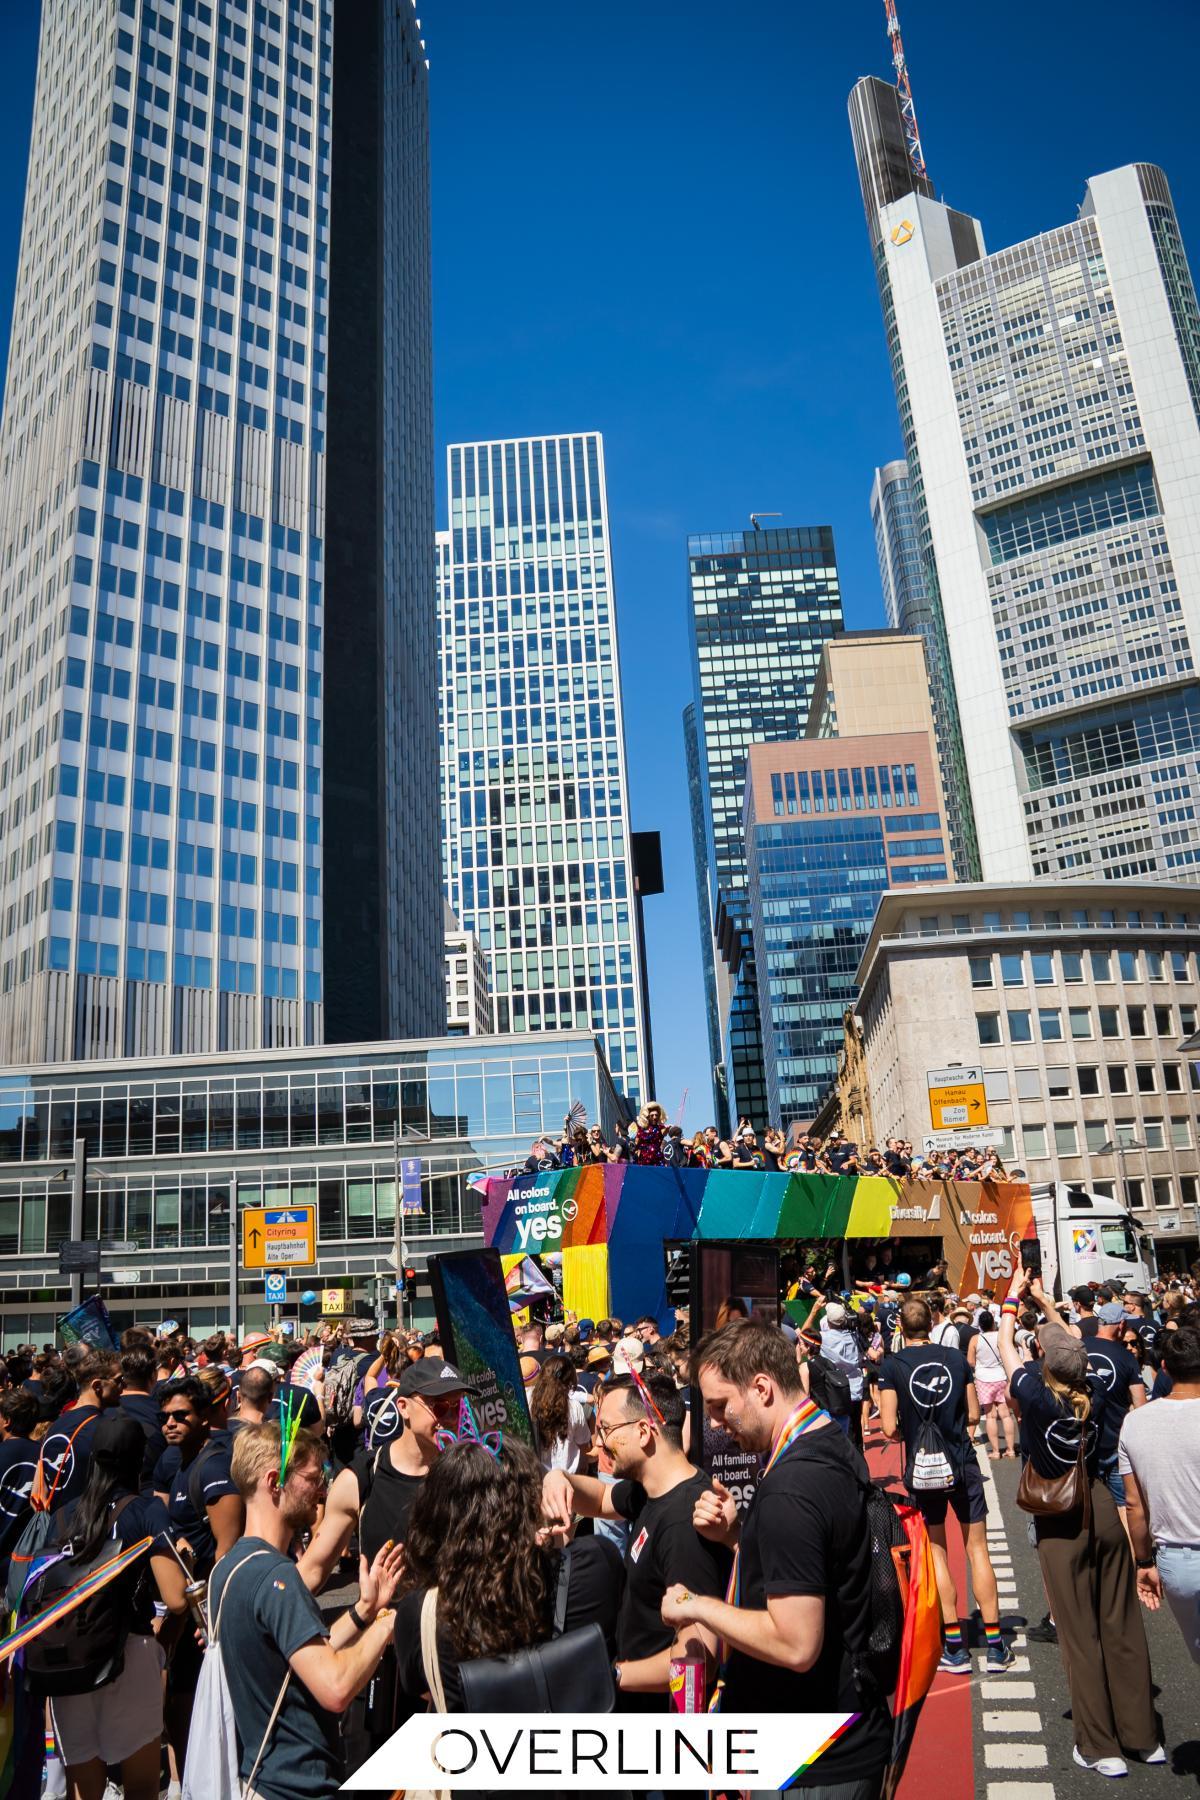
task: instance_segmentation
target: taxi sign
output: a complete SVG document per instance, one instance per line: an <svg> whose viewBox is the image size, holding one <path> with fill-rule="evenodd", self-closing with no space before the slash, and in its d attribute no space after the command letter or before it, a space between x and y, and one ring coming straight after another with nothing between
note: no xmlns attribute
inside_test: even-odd
<svg viewBox="0 0 1200 1800"><path fill-rule="evenodd" d="M345 1312L346 1292L342 1289L322 1290L321 1299L321 1308L323 1316L342 1316Z"/></svg>
<svg viewBox="0 0 1200 1800"><path fill-rule="evenodd" d="M311 1266L315 1264L316 1208L310 1205L300 1205L285 1209L249 1208L242 1213L242 1264L249 1269Z"/></svg>
<svg viewBox="0 0 1200 1800"><path fill-rule="evenodd" d="M926 1071L931 1124L934 1131L982 1127L989 1125L983 1070L975 1067L951 1067Z"/></svg>

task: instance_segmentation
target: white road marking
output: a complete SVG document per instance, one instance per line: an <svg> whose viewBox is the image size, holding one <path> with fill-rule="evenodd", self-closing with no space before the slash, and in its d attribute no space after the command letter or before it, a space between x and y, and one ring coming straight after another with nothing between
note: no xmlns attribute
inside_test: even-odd
<svg viewBox="0 0 1200 1800"><path fill-rule="evenodd" d="M1048 1752L1044 1744L1022 1743L987 1743L983 1746L985 1766L989 1768L1008 1769L1042 1768L1048 1766Z"/></svg>
<svg viewBox="0 0 1200 1800"><path fill-rule="evenodd" d="M1037 1712L1017 1709L1011 1710L985 1711L983 1715L983 1726L985 1731L1004 1733L1024 1733L1039 1734L1043 1728L1040 1716Z"/></svg>

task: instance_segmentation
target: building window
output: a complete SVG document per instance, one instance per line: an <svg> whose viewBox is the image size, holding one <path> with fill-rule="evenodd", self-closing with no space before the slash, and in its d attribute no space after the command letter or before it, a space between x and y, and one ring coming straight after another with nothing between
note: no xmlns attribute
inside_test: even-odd
<svg viewBox="0 0 1200 1800"><path fill-rule="evenodd" d="M1127 1178L1124 1185L1125 1203L1130 1210L1144 1210L1146 1202L1145 1197L1145 1182L1141 1177Z"/></svg>
<svg viewBox="0 0 1200 1800"><path fill-rule="evenodd" d="M1133 1038L1143 1038L1147 1036L1147 1012L1144 1006L1133 1006L1126 1009L1130 1035Z"/></svg>
<svg viewBox="0 0 1200 1800"><path fill-rule="evenodd" d="M1165 1063L1163 1067L1163 1091L1170 1093L1180 1093L1184 1091L1182 1075L1182 1065L1175 1063Z"/></svg>
<svg viewBox="0 0 1200 1800"><path fill-rule="evenodd" d="M1140 1063L1135 1065L1135 1073L1138 1093L1153 1093L1157 1091L1156 1069L1153 1064Z"/></svg>
<svg viewBox="0 0 1200 1800"><path fill-rule="evenodd" d="M1017 1097L1018 1102L1033 1100L1041 1100L1043 1096L1040 1071L1035 1068L1019 1068L1014 1071Z"/></svg>
<svg viewBox="0 0 1200 1800"><path fill-rule="evenodd" d="M1153 1200L1155 1208L1169 1208L1175 1206L1175 1201L1172 1180L1167 1177L1155 1177L1152 1182Z"/></svg>
<svg viewBox="0 0 1200 1800"><path fill-rule="evenodd" d="M1064 982L1069 984L1082 982L1084 978L1082 952L1064 951L1062 955L1062 969Z"/></svg>
<svg viewBox="0 0 1200 1800"><path fill-rule="evenodd" d="M999 1014L994 1012L976 1014L978 1040L981 1047L1001 1044Z"/></svg>
<svg viewBox="0 0 1200 1800"><path fill-rule="evenodd" d="M1100 1090L1099 1067L1094 1065L1082 1065L1077 1068L1078 1085L1081 1096L1099 1096Z"/></svg>
<svg viewBox="0 0 1200 1800"><path fill-rule="evenodd" d="M1024 981L1023 964L1023 955L1013 953L1002 953L1000 959L1002 978L1003 983L1006 987L1023 985Z"/></svg>
<svg viewBox="0 0 1200 1800"><path fill-rule="evenodd" d="M1179 1008L1179 1027L1181 1036L1189 1036L1194 1034L1197 1028L1197 1010L1195 1005L1181 1004Z"/></svg>
<svg viewBox="0 0 1200 1800"><path fill-rule="evenodd" d="M1046 1072L1047 1092L1051 1098L1060 1098L1069 1096L1072 1091L1072 1082L1070 1069L1066 1067L1048 1067Z"/></svg>
<svg viewBox="0 0 1200 1800"><path fill-rule="evenodd" d="M1091 1014L1090 1009L1071 1007L1069 1011L1070 1034L1073 1039L1089 1039L1093 1036Z"/></svg>
<svg viewBox="0 0 1200 1800"><path fill-rule="evenodd" d="M1195 1176L1181 1176L1180 1182L1181 1197L1183 1204L1194 1207L1200 1202L1200 1180Z"/></svg>
<svg viewBox="0 0 1200 1800"><path fill-rule="evenodd" d="M1172 1116L1170 1121L1171 1147L1175 1149L1187 1149L1191 1147L1192 1139L1190 1118L1184 1116Z"/></svg>
<svg viewBox="0 0 1200 1800"><path fill-rule="evenodd" d="M1111 953L1107 951L1091 950L1090 955L1093 981L1106 983L1112 980L1112 964Z"/></svg>
<svg viewBox="0 0 1200 1800"><path fill-rule="evenodd" d="M1088 1153L1093 1154L1102 1152L1105 1144L1109 1141L1109 1129L1105 1120L1086 1120L1084 1124L1085 1147Z"/></svg>
<svg viewBox="0 0 1200 1800"><path fill-rule="evenodd" d="M1031 956L1033 979L1035 985L1053 985L1055 978L1054 974L1053 955L1048 952L1034 952Z"/></svg>
<svg viewBox="0 0 1200 1800"><path fill-rule="evenodd" d="M1010 1043L1016 1044L1032 1042L1031 1013L1027 1010L1009 1010L1007 1014Z"/></svg>
<svg viewBox="0 0 1200 1800"><path fill-rule="evenodd" d="M1126 1094L1130 1092L1129 1079L1129 1072L1126 1066L1109 1064L1107 1068L1108 1089L1111 1094Z"/></svg>
<svg viewBox="0 0 1200 1800"><path fill-rule="evenodd" d="M1014 1163L1016 1156L1014 1133L1011 1126L1006 1125L999 1128L1001 1141L997 1148L1002 1163L1008 1168Z"/></svg>
<svg viewBox="0 0 1200 1800"><path fill-rule="evenodd" d="M1061 1010L1054 1008L1041 1008L1038 1012L1040 1037L1044 1041L1061 1041L1063 1037Z"/></svg>
<svg viewBox="0 0 1200 1800"><path fill-rule="evenodd" d="M1021 1130L1026 1161L1043 1160L1047 1154L1045 1125L1022 1122Z"/></svg>
<svg viewBox="0 0 1200 1800"><path fill-rule="evenodd" d="M1056 1155L1066 1157L1078 1155L1077 1127L1074 1121L1056 1121L1053 1126Z"/></svg>
<svg viewBox="0 0 1200 1800"><path fill-rule="evenodd" d="M1171 1006L1157 1005L1153 1008L1155 1033L1159 1036L1168 1037L1172 1035L1172 1011Z"/></svg>
<svg viewBox="0 0 1200 1800"><path fill-rule="evenodd" d="M1172 974L1176 982L1187 982L1190 978L1188 965L1189 961L1188 953L1180 951L1171 951Z"/></svg>
<svg viewBox="0 0 1200 1800"><path fill-rule="evenodd" d="M1101 1037L1107 1039L1118 1039L1122 1036L1119 1009L1111 1006L1101 1006L1098 1010L1099 1014L1100 1032Z"/></svg>
<svg viewBox="0 0 1200 1800"><path fill-rule="evenodd" d="M1118 952L1119 968L1121 979L1125 981L1138 981L1140 976L1137 950L1122 949Z"/></svg>
<svg viewBox="0 0 1200 1800"><path fill-rule="evenodd" d="M1146 950L1147 974L1150 981L1165 981L1165 969L1163 952L1156 950Z"/></svg>
<svg viewBox="0 0 1200 1800"><path fill-rule="evenodd" d="M973 955L969 959L971 982L972 988L991 988L993 984L993 966L991 956Z"/></svg>
<svg viewBox="0 0 1200 1800"><path fill-rule="evenodd" d="M1161 1150L1166 1147L1162 1119L1157 1117L1146 1117L1142 1123L1143 1140L1147 1150Z"/></svg>

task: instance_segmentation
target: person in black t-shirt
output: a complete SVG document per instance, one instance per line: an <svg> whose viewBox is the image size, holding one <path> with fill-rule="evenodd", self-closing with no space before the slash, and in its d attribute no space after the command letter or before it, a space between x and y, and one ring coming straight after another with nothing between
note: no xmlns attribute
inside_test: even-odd
<svg viewBox="0 0 1200 1800"><path fill-rule="evenodd" d="M151 1392L156 1377L153 1349L143 1343L134 1343L121 1355L122 1389L120 1399L121 1409L138 1423L143 1432L144 1444L141 1486L142 1493L152 1493L154 1469L167 1446L159 1422L159 1403Z"/></svg>
<svg viewBox="0 0 1200 1800"><path fill-rule="evenodd" d="M1099 1329L1099 1323L1094 1311L1099 1302L1096 1292L1088 1285L1079 1285L1069 1291L1069 1298L1073 1304L1076 1315L1076 1323L1080 1337L1086 1340L1095 1337Z"/></svg>
<svg viewBox="0 0 1200 1800"><path fill-rule="evenodd" d="M1011 1668L1015 1659L1000 1635L997 1585L986 1542L986 1504L981 1473L970 1437L981 1415L973 1374L965 1355L951 1344L930 1342L932 1314L926 1301L913 1296L902 1305L899 1316L904 1347L884 1359L879 1374L881 1424L885 1437L904 1441L907 1484L914 1504L924 1516L930 1537L943 1614L944 1648L939 1667L946 1672L970 1675L972 1666L960 1623L957 1589L949 1567L946 1528L948 1511L952 1510L961 1527L974 1595L984 1622L989 1673ZM923 1425L932 1425L938 1433L955 1480L948 1488L919 1490L914 1487L916 1441Z"/></svg>
<svg viewBox="0 0 1200 1800"><path fill-rule="evenodd" d="M698 1536L692 1521L696 1501L710 1489L710 1480L690 1463L681 1446L685 1411L682 1394L668 1376L653 1375L644 1383L658 1416L650 1410L630 1377L618 1377L604 1385L597 1418L597 1436L611 1459L616 1480L611 1484L558 1470L549 1471L543 1481L543 1501L548 1519L568 1527L573 1511L585 1517L628 1520L630 1526L625 1553L625 1590L618 1619L616 1674L619 1710L664 1710L672 1655L705 1655L712 1666L717 1648L715 1635L695 1626L677 1633L662 1621L661 1608L665 1591L677 1582L702 1595L723 1596L728 1584L730 1558L726 1549Z"/></svg>
<svg viewBox="0 0 1200 1800"><path fill-rule="evenodd" d="M1097 1333L1086 1341L1089 1376L1101 1382L1105 1395L1104 1421L1099 1446L1099 1476L1106 1482L1124 1522L1125 1506L1124 1484L1117 1467L1119 1438L1122 1424L1128 1411L1145 1404L1147 1398L1141 1363L1119 1340L1126 1320L1120 1302L1113 1301L1099 1307L1096 1316Z"/></svg>
<svg viewBox="0 0 1200 1800"><path fill-rule="evenodd" d="M119 1358L114 1352L80 1346L82 1353L75 1361L74 1374L79 1396L62 1411L41 1444L41 1478L47 1495L52 1494L50 1509L53 1513L80 1494L87 1480L94 1429L104 1410L116 1406L123 1386Z"/></svg>
<svg viewBox="0 0 1200 1800"><path fill-rule="evenodd" d="M30 1496L38 1462L38 1447L29 1437L38 1422L38 1402L33 1395L18 1389L0 1395L0 1591L6 1584L11 1553L32 1511Z"/></svg>
<svg viewBox="0 0 1200 1800"><path fill-rule="evenodd" d="M460 1666L478 1658L502 1656L550 1639L559 1574L559 1554L543 1545L542 1469L532 1451L517 1439L505 1438L496 1454L479 1443L461 1443L446 1450L430 1470L409 1522L402 1587L405 1591L396 1608L395 1635L402 1707L408 1714L421 1708L432 1683L421 1648L421 1613L427 1591L437 1589L436 1626L437 1655L448 1711L464 1710ZM585 1536L569 1547L565 1633L597 1621L612 1655L620 1589L620 1560L615 1547L603 1538Z"/></svg>
<svg viewBox="0 0 1200 1800"><path fill-rule="evenodd" d="M741 1322L725 1326L702 1339L692 1359L709 1419L745 1450L772 1457L793 1428L797 1434L763 1475L741 1524L735 1604L696 1594L680 1583L667 1589L662 1616L673 1628L694 1623L726 1640L722 1705L728 1712L854 1712L859 1718L795 1780L796 1788L845 1789L859 1800L874 1800L881 1788L892 1740L887 1702L861 1670L871 1632L871 1552L865 1505L866 1464L837 1426L806 1396L788 1339L772 1326ZM701 1534L731 1547L740 1529L733 1498L716 1482L697 1502L693 1520Z"/></svg>

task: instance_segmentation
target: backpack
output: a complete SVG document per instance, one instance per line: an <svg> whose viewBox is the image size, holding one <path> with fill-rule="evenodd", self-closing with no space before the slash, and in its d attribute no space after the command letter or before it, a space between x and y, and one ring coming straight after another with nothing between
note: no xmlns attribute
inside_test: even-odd
<svg viewBox="0 0 1200 1800"><path fill-rule="evenodd" d="M239 1772L240 1762L237 1725L219 1644L220 1623L227 1591L243 1566L268 1552L260 1549L244 1557L225 1578L208 1645L204 1652L197 1682L185 1763L181 1778L182 1800L241 1800L244 1792ZM284 1678L245 1789L251 1791L291 1679L290 1667Z"/></svg>
<svg viewBox="0 0 1200 1800"><path fill-rule="evenodd" d="M617 1701L612 1664L599 1623L593 1621L569 1631L565 1630L572 1551L569 1545L559 1559L552 1637L547 1641L505 1654L479 1658L459 1664L459 1676L464 1698L464 1710L471 1713L612 1712ZM427 1591L422 1607L422 1656L439 1711L447 1711L441 1685L436 1638L437 1589Z"/></svg>
<svg viewBox="0 0 1200 1800"><path fill-rule="evenodd" d="M359 1378L358 1362L355 1358L347 1357L327 1371L324 1386L324 1402L326 1422L331 1428L352 1423L354 1394Z"/></svg>
<svg viewBox="0 0 1200 1800"><path fill-rule="evenodd" d="M5 1592L5 1602L9 1614L15 1613L20 1605L28 1577L35 1561L45 1553L54 1529L51 1507L67 1461L67 1452L63 1453L48 1492L45 1484L44 1453L40 1454L29 1500L32 1512L13 1549ZM68 1452L86 1423L86 1419L75 1428L68 1441Z"/></svg>
<svg viewBox="0 0 1200 1800"><path fill-rule="evenodd" d="M913 1441L912 1454L908 1477L910 1489L914 1492L934 1492L945 1491L955 1486L957 1474L951 1461L944 1436L932 1417L932 1403L918 1425Z"/></svg>
<svg viewBox="0 0 1200 1800"><path fill-rule="evenodd" d="M849 1417L853 1405L849 1378L845 1372L819 1352L811 1358L807 1364L810 1396L833 1418Z"/></svg>
<svg viewBox="0 0 1200 1800"><path fill-rule="evenodd" d="M28 1643L23 1654L27 1674L37 1694L52 1697L90 1693L114 1680L124 1669L124 1648L129 1628L129 1606L121 1604L111 1591L103 1587ZM70 1538L34 1563L21 1598L21 1617L30 1622L112 1559L111 1534L88 1559L72 1560ZM135 1497L127 1496L115 1504L112 1514L112 1526Z"/></svg>
<svg viewBox="0 0 1200 1800"><path fill-rule="evenodd" d="M866 1652L857 1660L860 1679L869 1679L883 1696L890 1698L898 1678L905 1617L905 1602L895 1552L908 1546L908 1538L897 1506L875 1483L859 1480L863 1489L870 1554L869 1597L870 1627Z"/></svg>

